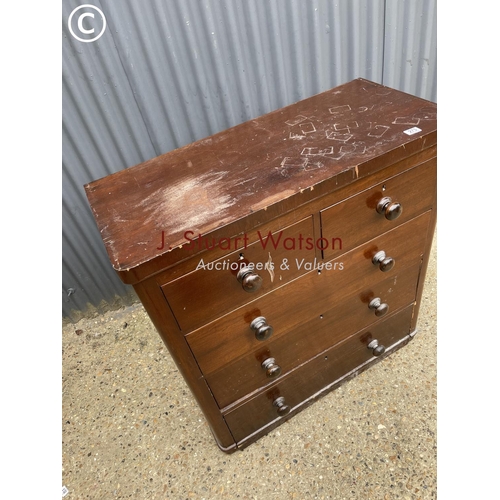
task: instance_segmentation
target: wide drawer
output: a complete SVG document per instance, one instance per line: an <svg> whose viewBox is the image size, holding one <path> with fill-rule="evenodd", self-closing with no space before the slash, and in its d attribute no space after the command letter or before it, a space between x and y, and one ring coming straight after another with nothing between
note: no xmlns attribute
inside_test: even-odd
<svg viewBox="0 0 500 500"><path fill-rule="evenodd" d="M385 180L373 187L321 211L322 236L326 243L336 237L342 241L342 248L338 245L324 245L323 255L325 259L331 259L388 230L411 219L417 215L431 208L435 199L436 183L436 159L434 158L408 171ZM389 220L385 217L385 212L381 214L377 210L377 205L383 198L392 199L387 206L397 214L397 203L401 206L402 211L397 219Z"/></svg>
<svg viewBox="0 0 500 500"><path fill-rule="evenodd" d="M268 340L258 341L251 327L252 321L259 317L265 317L266 321L274 330L270 339L275 339L303 325L313 317L320 315L356 292L368 289L385 277L397 276L398 271L419 263L424 250L430 216L430 211L413 220L394 229L360 246L332 262L342 264L342 271L338 265L336 270L312 271L267 295L251 302L207 325L187 335L186 339L203 373L208 374L213 372L241 357L254 353L267 344ZM395 262L393 268L384 273L372 261L373 256L383 249Z"/></svg>
<svg viewBox="0 0 500 500"><path fill-rule="evenodd" d="M307 363L302 365L274 385L269 387L241 405L225 413L224 417L236 441L241 442L247 437L280 418L273 402L282 396L291 413L300 409L301 403L323 390L327 390L334 382L374 357L372 350L367 347L370 342L375 339L382 345L388 348L395 343L409 334L413 306L409 306L403 310L372 326L357 333L334 347L319 354Z"/></svg>
<svg viewBox="0 0 500 500"><path fill-rule="evenodd" d="M252 392L274 382L279 376L283 376L318 353L333 346L356 332L380 320L368 305L373 299L378 298L389 307L389 311L397 311L414 302L420 267L420 263L410 268L407 268L390 277L347 297L329 310L311 317L306 323L277 338L272 338L256 351L236 360L213 373L205 374L206 379L221 409ZM275 359L271 365L270 359Z"/></svg>
<svg viewBox="0 0 500 500"><path fill-rule="evenodd" d="M181 330L188 332L240 306L248 301L265 294L305 273L305 268L295 268L286 273L279 273L279 266L284 258L290 258L290 254L310 262L315 256L315 245L312 216L274 233L258 232L256 241L231 253L213 262L202 262L203 253L200 258L200 265L205 266L162 286L163 292L176 318ZM242 262L254 265L254 270L262 279L262 284L259 290L252 293L245 291L236 276ZM228 245L228 240L206 242L207 244ZM243 235L240 239L240 244L244 246Z"/></svg>

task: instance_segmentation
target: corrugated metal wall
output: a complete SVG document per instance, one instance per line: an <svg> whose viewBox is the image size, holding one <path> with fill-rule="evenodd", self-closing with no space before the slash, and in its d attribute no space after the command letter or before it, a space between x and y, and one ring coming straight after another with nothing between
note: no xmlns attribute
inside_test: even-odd
<svg viewBox="0 0 500 500"><path fill-rule="evenodd" d="M135 297L131 288L123 286L112 270L86 200L83 184L361 76L434 101L436 97L436 0L104 0L91 2L106 16L106 27L100 39L88 43L75 39L67 26L71 13L83 4L74 0L63 0L63 290L63 316L76 321L82 314L132 302ZM98 11L84 6L72 16L71 29L78 36L77 20L82 13L90 13L95 16L80 19L80 27L94 34L80 34L81 40L95 36L104 27Z"/></svg>

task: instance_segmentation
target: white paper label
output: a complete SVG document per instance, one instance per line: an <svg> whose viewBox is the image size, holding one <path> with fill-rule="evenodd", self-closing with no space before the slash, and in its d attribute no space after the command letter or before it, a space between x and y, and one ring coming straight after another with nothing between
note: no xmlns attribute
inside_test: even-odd
<svg viewBox="0 0 500 500"><path fill-rule="evenodd" d="M413 134L423 131L419 128L417 127L413 127L404 131L403 132L408 135L415 135Z"/></svg>
<svg viewBox="0 0 500 500"><path fill-rule="evenodd" d="M62 497L65 497L69 492L70 491L66 488L68 487L63 486L62 489Z"/></svg>

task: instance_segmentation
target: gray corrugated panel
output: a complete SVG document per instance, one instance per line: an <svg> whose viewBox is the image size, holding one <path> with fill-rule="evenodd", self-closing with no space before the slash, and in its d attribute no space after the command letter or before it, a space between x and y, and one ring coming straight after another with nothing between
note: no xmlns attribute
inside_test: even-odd
<svg viewBox="0 0 500 500"><path fill-rule="evenodd" d="M122 63L137 100L157 155L296 101L358 76L381 80L381 69L383 42L383 2L370 0L345 2L335 5L329 1L269 0L154 1L143 3L130 0L126 2L103 2ZM369 20L371 29L365 28Z"/></svg>
<svg viewBox="0 0 500 500"><path fill-rule="evenodd" d="M436 78L437 65L436 48L437 41L436 28L436 0L387 0L386 5L384 73L384 84L435 102L437 97Z"/></svg>
<svg viewBox="0 0 500 500"><path fill-rule="evenodd" d="M397 2L391 4L389 18L398 22L394 36L384 36L388 18L384 0L190 0L103 0L94 3L106 16L108 27L100 39L89 44L74 39L67 28L69 14L80 4L75 0L64 2L63 16L63 311L65 315L122 295L131 288L123 286L111 268L85 198L83 184L286 105L358 77L380 82L390 76L400 89L403 82L398 66L402 61L390 44L406 42L411 9L405 8L396 16ZM436 76L413 66L418 75L408 77L422 88ZM419 26L412 33L412 48L418 40L414 32L427 30ZM417 23L430 22L425 14ZM393 55L384 60L384 49ZM419 50L434 50L432 44ZM68 289L77 290L68 296Z"/></svg>
<svg viewBox="0 0 500 500"><path fill-rule="evenodd" d="M90 304L96 306L103 300L114 301L115 295L126 296L128 291L112 270L84 194L83 184L154 156L155 152L128 83L112 38L103 37L95 43L83 43L76 40L68 32L67 21L71 11L78 6L78 2L67 2L63 7L63 152L63 244L62 289L63 315L73 318L79 317L73 312L87 309Z"/></svg>

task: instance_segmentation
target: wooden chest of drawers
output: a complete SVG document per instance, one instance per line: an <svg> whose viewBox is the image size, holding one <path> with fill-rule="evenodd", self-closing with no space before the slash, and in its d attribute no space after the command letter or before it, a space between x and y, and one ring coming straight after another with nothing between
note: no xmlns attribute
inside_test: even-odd
<svg viewBox="0 0 500 500"><path fill-rule="evenodd" d="M436 220L436 104L362 79L358 79L84 186L112 265L125 283L132 284L206 416L219 447L228 453L249 444L335 387L409 341L414 335L425 272Z"/></svg>

